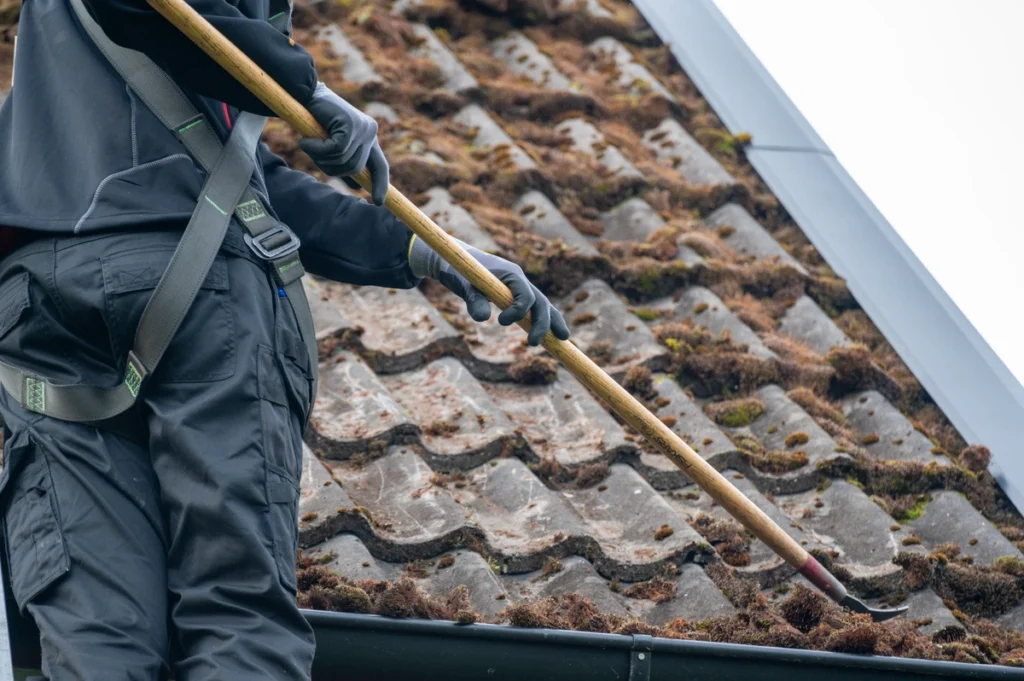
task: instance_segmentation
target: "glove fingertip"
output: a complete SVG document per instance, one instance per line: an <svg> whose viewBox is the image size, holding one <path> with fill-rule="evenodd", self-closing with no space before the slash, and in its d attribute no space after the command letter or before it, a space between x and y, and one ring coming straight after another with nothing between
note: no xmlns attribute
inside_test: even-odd
<svg viewBox="0 0 1024 681"><path fill-rule="evenodd" d="M483 322L488 320L491 315L490 305L486 300L480 301L480 299L476 299L469 307L469 311L472 318L477 322Z"/></svg>
<svg viewBox="0 0 1024 681"><path fill-rule="evenodd" d="M525 315L516 306L512 306L503 311L499 316L498 320L500 325L505 326L509 326L523 318Z"/></svg>

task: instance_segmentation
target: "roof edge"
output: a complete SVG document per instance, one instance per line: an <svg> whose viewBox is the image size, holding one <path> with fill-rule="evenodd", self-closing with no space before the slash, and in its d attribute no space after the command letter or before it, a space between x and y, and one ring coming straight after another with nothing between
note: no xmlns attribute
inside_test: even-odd
<svg viewBox="0 0 1024 681"><path fill-rule="evenodd" d="M748 160L835 272L846 280L851 293L968 443L988 445L994 456L990 472L1020 512L1024 512L1024 460L1014 456L1024 422L1024 388L841 164L712 0L632 0L732 134L750 133L754 143L746 150Z"/></svg>

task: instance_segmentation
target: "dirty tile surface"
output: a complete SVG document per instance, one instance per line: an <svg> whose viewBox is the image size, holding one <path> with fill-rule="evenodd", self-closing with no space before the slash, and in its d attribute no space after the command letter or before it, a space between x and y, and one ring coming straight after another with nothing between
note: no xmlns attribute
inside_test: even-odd
<svg viewBox="0 0 1024 681"><path fill-rule="evenodd" d="M908 588L897 555L926 553L954 541L979 566L1021 555L1014 542L964 496L936 488L910 520L858 479L858 465L957 465L936 443L897 391L899 364L880 353L851 301L836 293L836 279L736 156L733 139L715 137L680 113L696 101L687 81L622 33L578 38L541 18L471 34L472 2L450 15L435 9L445 3L397 2L387 18L322 20L325 45L344 57L340 82L375 86L364 98L382 118L381 140L394 163L430 154L439 173L414 190L416 201L443 229L471 244L518 261L564 313L576 344L803 546L830 555L851 591L874 602L907 602L925 635L957 627L949 599L929 587ZM476 611L498 622L505 607L561 594L583 594L605 612L663 624L737 612L736 596L713 567L722 565L770 595L804 581L760 540L743 533L720 506L563 368L533 374L520 368L545 352L524 346L521 329L471 321L460 300L436 287L399 291L308 281L321 343L321 391L311 426L303 488L302 544L311 555L336 554L327 565L345 577L403 577L409 560L423 563L416 579L425 592L439 595L465 584ZM434 64L429 88L410 98L400 82L379 87L383 74L396 74L390 42L401 35L417 59ZM662 599L627 597L630 587L667 574L673 596ZM575 21L611 21L623 3L591 0ZM622 116L616 101L651 107L643 116ZM869 347L871 369L855 363L862 342ZM1010 603L1002 610L1005 623L1024 622ZM747 412L727 407L734 400L753 400Z"/></svg>

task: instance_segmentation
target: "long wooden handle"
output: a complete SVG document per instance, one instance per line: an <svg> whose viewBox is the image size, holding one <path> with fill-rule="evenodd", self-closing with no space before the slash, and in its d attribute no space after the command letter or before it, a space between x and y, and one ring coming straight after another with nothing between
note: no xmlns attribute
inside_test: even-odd
<svg viewBox="0 0 1024 681"><path fill-rule="evenodd" d="M832 597L840 601L846 595L840 584L819 565L809 553L662 422L572 343L559 340L549 331L542 345L589 389L604 400L628 423L656 446L727 511L779 555ZM259 98L266 106L306 137L327 137L326 131L307 110L183 0L147 0L153 7ZM512 295L505 285L481 265L398 190L391 185L384 205L502 310L512 304ZM371 185L369 172L365 169L354 177L363 188L369 190ZM529 331L530 323L525 318L518 324Z"/></svg>

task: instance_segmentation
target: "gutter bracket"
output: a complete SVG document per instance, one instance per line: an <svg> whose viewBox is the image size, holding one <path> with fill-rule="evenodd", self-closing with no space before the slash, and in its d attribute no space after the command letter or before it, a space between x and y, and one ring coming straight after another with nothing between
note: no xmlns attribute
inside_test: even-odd
<svg viewBox="0 0 1024 681"><path fill-rule="evenodd" d="M628 681L650 681L651 673L651 662L653 655L653 644L654 640L652 636L635 634L632 637L631 652L629 674Z"/></svg>

